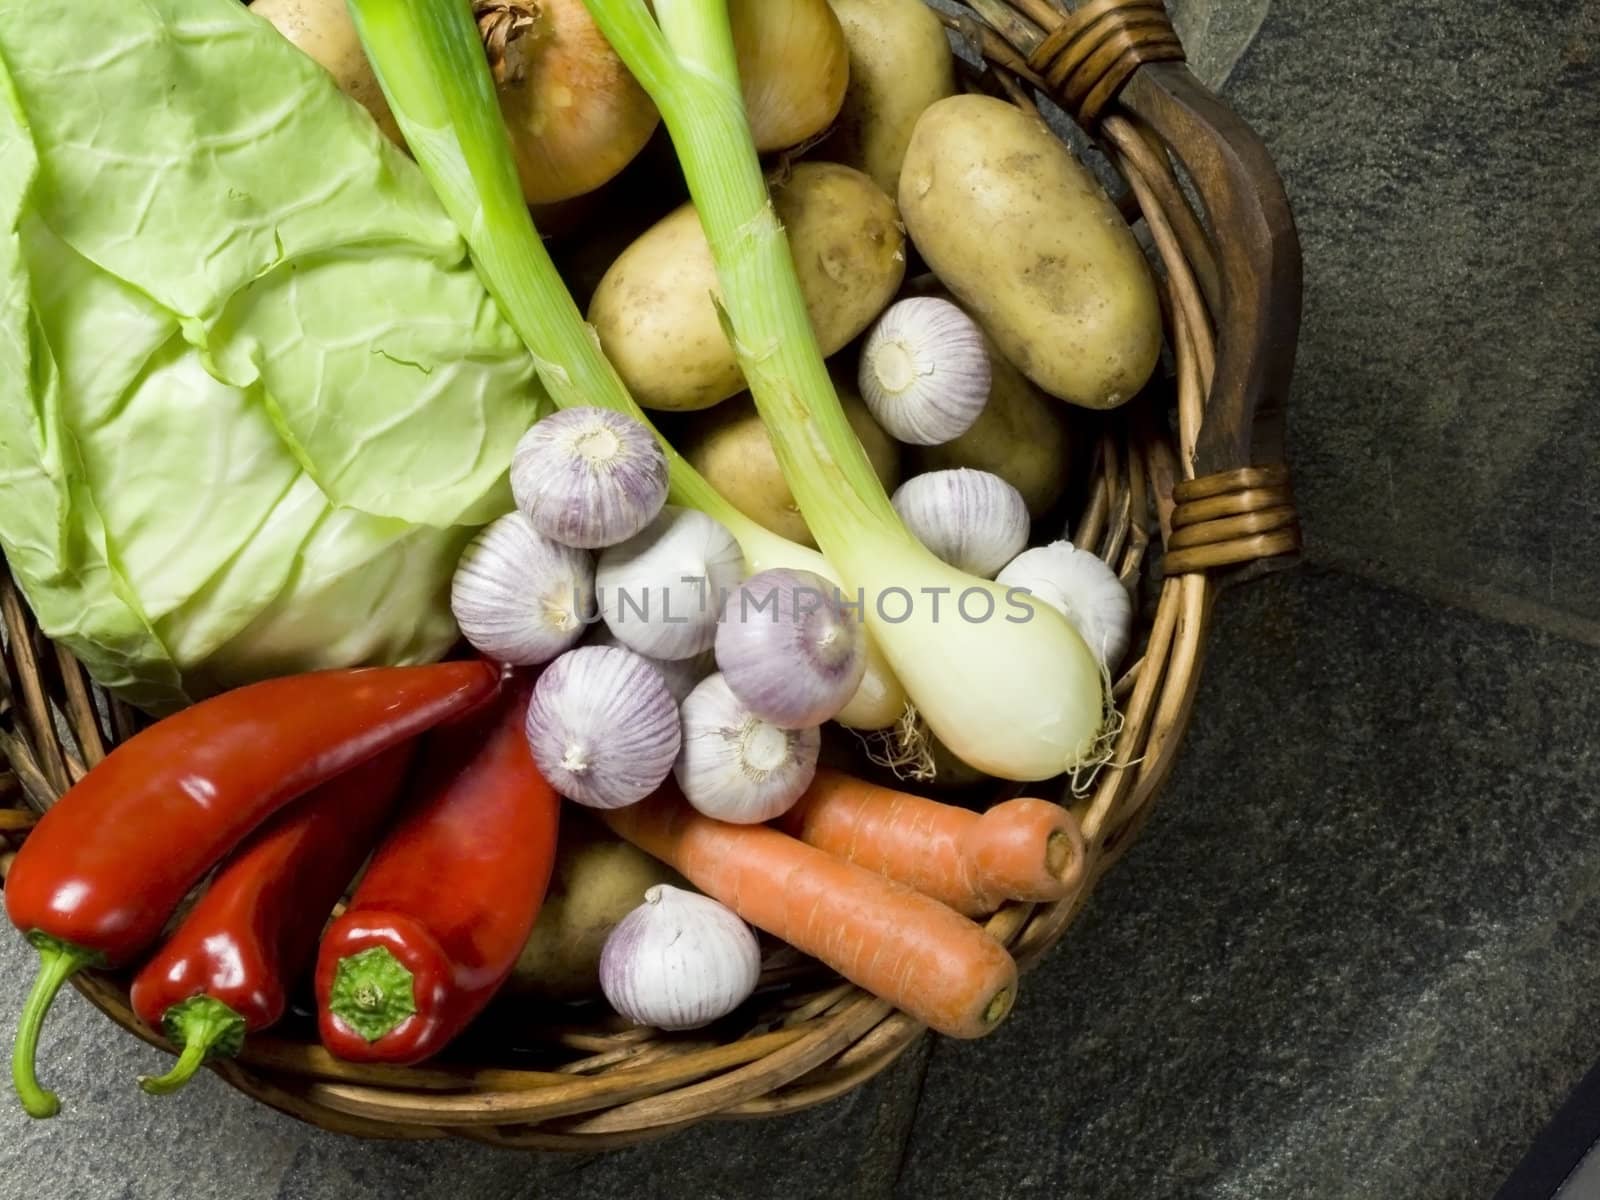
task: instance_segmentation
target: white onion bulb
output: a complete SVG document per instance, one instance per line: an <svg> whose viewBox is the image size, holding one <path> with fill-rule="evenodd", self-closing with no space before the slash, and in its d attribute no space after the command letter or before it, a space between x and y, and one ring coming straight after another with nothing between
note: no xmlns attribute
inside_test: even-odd
<svg viewBox="0 0 1600 1200"><path fill-rule="evenodd" d="M786 730L757 717L741 704L720 673L708 677L695 688L681 706L682 742L673 774L688 803L705 815L735 824L754 824L769 820L790 809L813 780L821 742L820 728Z"/></svg>
<svg viewBox="0 0 1600 1200"><path fill-rule="evenodd" d="M732 911L711 898L660 883L646 891L643 904L631 911L608 935L598 964L602 991L617 1012L637 1024L669 1031L699 1028L732 1012L752 994L760 977L760 948L754 932Z"/></svg>
<svg viewBox="0 0 1600 1200"><path fill-rule="evenodd" d="M744 562L738 543L718 521L696 510L667 504L653 522L635 536L600 553L595 580L599 609L616 640L645 656L662 659L684 659L703 653L713 646L722 602L744 575Z"/></svg>
<svg viewBox="0 0 1600 1200"><path fill-rule="evenodd" d="M897 440L914 445L936 445L953 440L969 430L986 406L991 384L991 365L981 329L963 310L950 301L936 297L911 297L892 304L879 318L864 341L858 364L858 384L861 396L880 425Z"/></svg>
<svg viewBox="0 0 1600 1200"><path fill-rule="evenodd" d="M989 579L1026 546L1031 521L1024 500L1016 488L994 474L964 467L915 475L895 491L891 502L909 531L940 559L962 571Z"/></svg>
<svg viewBox="0 0 1600 1200"><path fill-rule="evenodd" d="M866 665L866 635L858 614L845 610L837 586L812 572L779 567L750 576L729 599L716 633L715 658L730 690L755 716L785 729L802 729L829 721L850 701L863 677Z"/></svg>
<svg viewBox="0 0 1600 1200"><path fill-rule="evenodd" d="M1130 645L1134 609L1129 591L1105 560L1064 540L1024 551L999 572L996 582L1011 588L1023 589L1067 618L1105 669L1115 669Z"/></svg>
<svg viewBox="0 0 1600 1200"><path fill-rule="evenodd" d="M526 732L535 763L556 792L586 806L605 809L623 807L643 799L657 789L671 773L681 742L678 708L659 673L642 657L621 647L581 646L564 654L545 669L535 685L527 713Z"/></svg>
<svg viewBox="0 0 1600 1200"><path fill-rule="evenodd" d="M539 534L521 512L512 511L495 520L475 537L463 551L451 583L451 610L464 637L478 652L498 662L524 666L546 662L579 642L593 608L594 564L590 553L557 543Z"/></svg>
<svg viewBox="0 0 1600 1200"><path fill-rule="evenodd" d="M517 505L542 534L566 545L587 548L608 547L633 536L657 517L668 493L668 470L664 452L654 436L638 419L599 406L558 410L533 424L517 443L509 478Z"/></svg>

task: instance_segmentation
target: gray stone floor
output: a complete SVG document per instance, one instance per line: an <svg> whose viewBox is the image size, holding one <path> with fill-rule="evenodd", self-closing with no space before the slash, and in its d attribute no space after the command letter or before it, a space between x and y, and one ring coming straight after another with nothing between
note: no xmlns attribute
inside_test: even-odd
<svg viewBox="0 0 1600 1200"><path fill-rule="evenodd" d="M1249 49L1238 55L1266 4L1216 1L1183 12L1231 99L1272 145L1295 204L1306 249L1307 311L1290 431L1310 550L1302 570L1249 586L1223 603L1194 729L1172 786L1145 833L1029 987L1008 1027L980 1044L934 1044L860 1092L786 1122L706 1126L656 1145L591 1159L521 1156L456 1145L369 1145L320 1134L245 1101L208 1076L175 1101L142 1100L129 1085L160 1057L118 1036L74 996L64 1000L42 1052L71 1109L41 1126L0 1105L0 1197L263 1198L630 1196L1237 1198L1457 1200L1488 1196L1600 1051L1600 542L1599 322L1585 271L1598 265L1600 164L1591 130L1600 94L1600 5L1593 0L1344 0L1336 5L1277 0ZM0 940L0 1011L15 1012L29 966L18 942Z"/></svg>

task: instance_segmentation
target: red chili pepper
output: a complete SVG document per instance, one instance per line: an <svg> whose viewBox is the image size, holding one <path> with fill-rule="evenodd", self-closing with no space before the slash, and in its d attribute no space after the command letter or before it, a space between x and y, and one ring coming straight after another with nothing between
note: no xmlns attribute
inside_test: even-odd
<svg viewBox="0 0 1600 1200"><path fill-rule="evenodd" d="M412 667L335 670L278 678L217 695L152 725L118 747L43 816L16 856L4 891L8 916L42 954L41 970L25 1005L13 1053L13 1079L25 1109L36 1118L54 1115L60 1102L37 1083L34 1060L38 1035L47 1009L63 982L84 965L116 967L148 949L186 893L244 837L286 803L375 755L489 699L497 690L501 670L482 660Z"/></svg>
<svg viewBox="0 0 1600 1200"><path fill-rule="evenodd" d="M508 976L530 934L550 881L556 846L560 799L535 767L523 728L531 687L525 683L509 689L495 709L425 738L416 793L377 851L346 911L332 924L322 940L315 976L321 1038L329 1052L348 1060L414 1064L438 1052L476 1017Z"/></svg>
<svg viewBox="0 0 1600 1200"><path fill-rule="evenodd" d="M131 988L131 1005L139 1017L182 1051L176 1065L164 1076L140 1079L145 1092L167 1094L181 1088L210 1057L237 1055L245 1035L277 1023L287 1006L286 987L310 965L330 911L371 849L399 791L412 748L407 744L393 748L339 776L292 803L259 828L225 862L169 939L138 973Z"/></svg>

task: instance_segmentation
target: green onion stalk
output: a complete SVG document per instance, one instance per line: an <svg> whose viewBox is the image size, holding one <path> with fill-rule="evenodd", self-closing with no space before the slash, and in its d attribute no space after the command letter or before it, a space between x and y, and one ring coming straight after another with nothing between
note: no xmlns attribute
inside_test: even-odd
<svg viewBox="0 0 1600 1200"><path fill-rule="evenodd" d="M774 211L744 110L726 0L654 0L654 18L642 0L584 0L599 28L660 109L711 249L724 299L724 325L797 504L828 559L863 596L867 623L932 733L963 761L994 776L1030 782L1084 769L1104 757L1111 708L1104 673L1087 645L1064 616L1020 593L958 570L937 558L905 529L843 412L811 325L786 236Z"/></svg>
<svg viewBox="0 0 1600 1200"><path fill-rule="evenodd" d="M843 411L809 320L786 237L773 208L744 111L725 0L655 0L655 17L641 0L584 0L599 28L660 109L710 246L723 296L722 321L798 506L848 599L857 601L877 645L930 731L963 762L997 777L1032 782L1083 769L1103 757L1110 710L1107 682L1086 643L1060 614L1020 592L956 570L929 552L903 527ZM415 154L474 249L480 270L532 350L557 403L608 403L626 393L576 311L522 207L505 134L465 3L453 0L350 0L361 36ZM677 495L719 519L729 506L668 449ZM743 544L742 517L727 526Z"/></svg>
<svg viewBox="0 0 1600 1200"><path fill-rule="evenodd" d="M411 152L467 244L478 271L506 319L530 351L541 383L557 407L603 406L629 415L653 430L667 457L670 476L669 503L698 509L721 523L738 541L748 572L784 567L811 571L839 586L842 578L821 553L782 538L744 515L711 486L653 426L603 352L593 328L584 320L538 233L525 201L478 29L467 0L347 0L360 39ZM903 720L907 698L880 649L872 642L864 682L837 720L858 729L883 729Z"/></svg>

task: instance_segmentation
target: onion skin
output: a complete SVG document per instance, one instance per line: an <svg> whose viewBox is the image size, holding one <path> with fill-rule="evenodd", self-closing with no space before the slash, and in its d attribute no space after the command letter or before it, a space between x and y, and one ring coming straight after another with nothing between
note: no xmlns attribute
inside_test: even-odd
<svg viewBox="0 0 1600 1200"><path fill-rule="evenodd" d="M598 30L581 0L481 0L473 6L485 39L525 198L530 204L545 205L586 194L612 179L641 152L659 124L659 112Z"/></svg>
<svg viewBox="0 0 1600 1200"><path fill-rule="evenodd" d="M758 151L766 152L792 148L827 131L841 110L849 81L849 53L843 29L827 0L728 0L729 17L747 115Z"/></svg>
<svg viewBox="0 0 1600 1200"><path fill-rule="evenodd" d="M587 194L609 181L640 153L659 124L659 112L596 28L581 0L477 0L474 7L512 144L524 196L530 205L546 206ZM367 109L386 137L403 148L406 144L368 61L343 0L254 0L250 7L332 75L340 89ZM562 213L571 222L578 214Z"/></svg>

